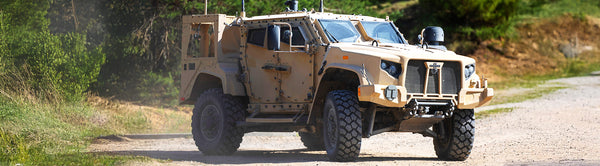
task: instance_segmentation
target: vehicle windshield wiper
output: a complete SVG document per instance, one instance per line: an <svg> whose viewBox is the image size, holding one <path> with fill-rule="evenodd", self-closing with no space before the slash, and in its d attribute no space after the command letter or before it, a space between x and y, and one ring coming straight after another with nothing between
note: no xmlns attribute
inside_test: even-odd
<svg viewBox="0 0 600 166"><path fill-rule="evenodd" d="M339 43L339 41L325 28L323 28L324 32L328 35L331 36L331 37L334 41L334 43Z"/></svg>

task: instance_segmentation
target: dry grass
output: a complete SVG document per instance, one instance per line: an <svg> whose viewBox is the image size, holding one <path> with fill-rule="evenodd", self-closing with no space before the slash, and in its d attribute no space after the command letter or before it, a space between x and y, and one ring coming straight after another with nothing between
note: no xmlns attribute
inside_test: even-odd
<svg viewBox="0 0 600 166"><path fill-rule="evenodd" d="M12 102L23 104L28 103L36 104L45 103L51 103L56 104L64 102L63 98L60 94L55 85L49 82L47 88L42 89L34 87L31 83L33 79L33 74L26 65L21 67L9 66L2 66L5 68L0 68L0 93L2 97L4 97Z"/></svg>
<svg viewBox="0 0 600 166"><path fill-rule="evenodd" d="M91 95L88 95L87 102L92 106L101 110L104 110L105 114L118 114L128 116L139 116L144 118L148 125L136 132L143 133L173 133L190 132L191 130L190 123L191 125L191 120L192 108L187 106L181 106L164 108L160 108L141 105L123 101L113 100ZM111 123L117 125L119 124Z"/></svg>

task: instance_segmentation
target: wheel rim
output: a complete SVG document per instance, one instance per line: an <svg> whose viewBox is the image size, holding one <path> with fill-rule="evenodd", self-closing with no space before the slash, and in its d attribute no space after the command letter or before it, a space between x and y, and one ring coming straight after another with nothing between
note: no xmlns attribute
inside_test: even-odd
<svg viewBox="0 0 600 166"><path fill-rule="evenodd" d="M335 147L337 138L337 128L336 121L335 110L336 109L332 108L328 110L327 123L326 128L327 126L326 138L328 147Z"/></svg>
<svg viewBox="0 0 600 166"><path fill-rule="evenodd" d="M221 112L220 112L216 106L212 105L207 105L203 110L201 116L201 124L200 128L202 133L202 136L208 141L212 141L219 137L221 134L223 126L223 120Z"/></svg>

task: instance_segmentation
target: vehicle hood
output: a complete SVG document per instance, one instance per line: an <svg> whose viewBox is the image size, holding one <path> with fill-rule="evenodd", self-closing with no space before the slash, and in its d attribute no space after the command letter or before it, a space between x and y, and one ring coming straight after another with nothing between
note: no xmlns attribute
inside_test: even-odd
<svg viewBox="0 0 600 166"><path fill-rule="evenodd" d="M337 44L332 44L331 48L339 48L343 52L353 53L374 56L380 57L386 60L399 62L409 60L429 60L452 61L461 61L465 64L475 63L475 59L466 56L458 55L452 51L436 49L426 49L419 46L404 44L399 44L387 45L383 44L379 45L379 47L368 44L352 43L335 43Z"/></svg>

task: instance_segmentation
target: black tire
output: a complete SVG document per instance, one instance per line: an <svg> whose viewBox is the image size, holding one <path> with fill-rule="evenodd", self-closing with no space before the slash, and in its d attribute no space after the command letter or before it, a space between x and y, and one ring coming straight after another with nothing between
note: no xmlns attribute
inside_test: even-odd
<svg viewBox="0 0 600 166"><path fill-rule="evenodd" d="M318 131L315 133L298 132L298 133L305 147L309 150L325 150L325 145L324 147L322 132Z"/></svg>
<svg viewBox="0 0 600 166"><path fill-rule="evenodd" d="M469 156L473 147L474 137L475 132L474 109L468 109L466 110L459 110L455 111L453 117L446 119L438 124L434 125L433 130L439 135L443 135L443 138L434 138L434 147L437 155L439 159L443 160L456 161L462 161L466 160ZM442 127L444 132L442 133Z"/></svg>
<svg viewBox="0 0 600 166"><path fill-rule="evenodd" d="M223 94L222 89L209 89L200 95L193 110L192 123L192 133L196 145L201 152L206 155L228 155L234 153L239 148L244 132L243 128L236 127L236 121L243 121L245 116L242 104L235 98L230 95Z"/></svg>
<svg viewBox="0 0 600 166"><path fill-rule="evenodd" d="M335 161L355 161L358 157L360 152L362 133L361 113L359 110L358 100L356 96L353 92L345 90L337 90L330 92L327 96L323 112L323 137L326 151L329 159Z"/></svg>

